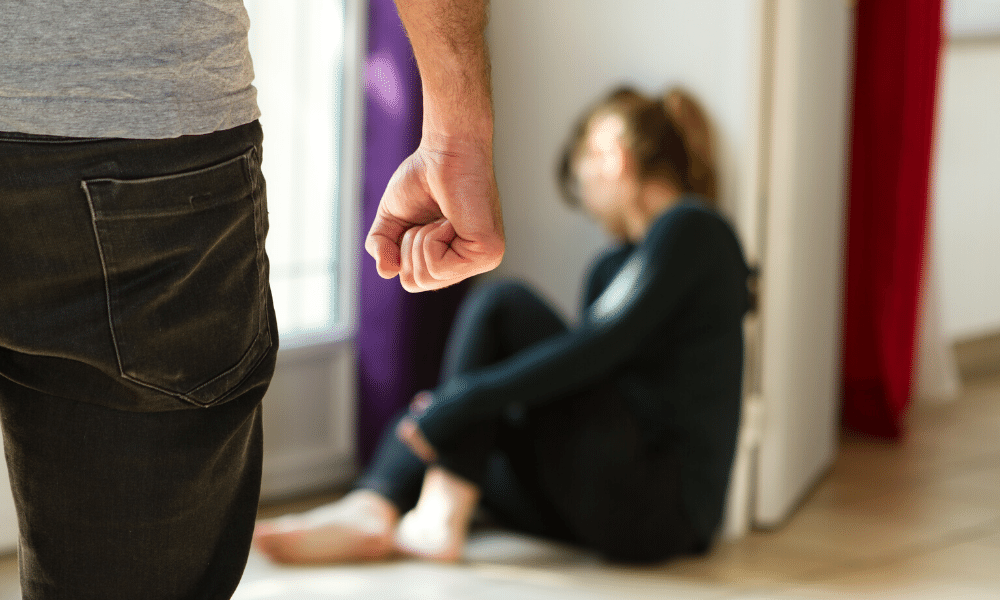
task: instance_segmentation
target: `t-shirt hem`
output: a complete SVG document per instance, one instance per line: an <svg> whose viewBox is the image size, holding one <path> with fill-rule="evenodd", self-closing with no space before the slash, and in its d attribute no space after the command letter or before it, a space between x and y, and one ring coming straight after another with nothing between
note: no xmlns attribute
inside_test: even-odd
<svg viewBox="0 0 1000 600"><path fill-rule="evenodd" d="M104 100L97 101L70 99L40 98L0 98L0 130L27 134L90 138L162 139L191 135L200 135L233 128L256 120L261 116L256 101L256 90L252 87L236 96L201 102L169 103L150 103L130 101Z"/></svg>

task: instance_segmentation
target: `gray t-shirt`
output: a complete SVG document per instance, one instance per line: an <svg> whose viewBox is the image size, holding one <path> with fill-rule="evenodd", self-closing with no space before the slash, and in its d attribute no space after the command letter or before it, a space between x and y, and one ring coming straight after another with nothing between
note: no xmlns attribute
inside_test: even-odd
<svg viewBox="0 0 1000 600"><path fill-rule="evenodd" d="M80 137L164 138L223 130L247 123L259 117L248 45L249 18L241 0L4 0L0 13L0 131Z"/></svg>

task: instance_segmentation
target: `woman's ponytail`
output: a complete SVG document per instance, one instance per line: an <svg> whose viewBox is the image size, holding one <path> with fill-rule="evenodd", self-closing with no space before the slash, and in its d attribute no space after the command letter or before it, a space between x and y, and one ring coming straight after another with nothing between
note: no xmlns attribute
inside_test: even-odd
<svg viewBox="0 0 1000 600"><path fill-rule="evenodd" d="M714 205L717 201L717 178L715 164L713 136L712 128L704 110L691 94L679 87L673 87L663 95L663 106L666 113L681 133L689 157L687 178L691 191L702 195Z"/></svg>

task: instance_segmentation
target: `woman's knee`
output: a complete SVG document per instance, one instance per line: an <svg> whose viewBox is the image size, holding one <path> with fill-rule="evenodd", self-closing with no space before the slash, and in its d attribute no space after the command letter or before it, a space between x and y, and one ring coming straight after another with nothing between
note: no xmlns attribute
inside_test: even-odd
<svg viewBox="0 0 1000 600"><path fill-rule="evenodd" d="M547 305L539 294L522 281L509 279L486 282L474 289L465 300L460 309L460 321L479 321L484 318L491 319L498 315L509 314L535 313Z"/></svg>
<svg viewBox="0 0 1000 600"><path fill-rule="evenodd" d="M541 301L540 295L524 281L513 279L501 279L489 281L480 285L473 290L468 299L468 304L493 305L515 302L519 303L535 301Z"/></svg>

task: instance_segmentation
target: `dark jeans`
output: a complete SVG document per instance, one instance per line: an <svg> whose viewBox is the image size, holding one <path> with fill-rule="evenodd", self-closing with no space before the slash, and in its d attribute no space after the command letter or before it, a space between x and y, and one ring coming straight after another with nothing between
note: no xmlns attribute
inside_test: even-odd
<svg viewBox="0 0 1000 600"><path fill-rule="evenodd" d="M264 245L267 228L265 193L260 168L262 132L256 122L230 130L166 140L85 140L0 133L0 355L0 416L20 530L19 557L24 599L220 599L232 596L245 568L259 495L262 453L260 402L272 375L278 343Z"/></svg>
<svg viewBox="0 0 1000 600"><path fill-rule="evenodd" d="M610 559L632 562L658 561L676 554L702 552L705 543L697 539L684 514L680 490L680 463L668 440L653 446L646 443L634 415L612 380L592 389L578 392L525 410L512 403L505 412L464 431L453 446L438 449L440 465L480 486L483 504L502 524L529 533L578 544L596 550ZM535 293L519 283L503 282L485 285L468 298L460 310L446 350L442 380L466 370L487 367L567 329L557 314ZM395 437L392 426L358 486L379 492L405 511L416 505L425 466Z"/></svg>

